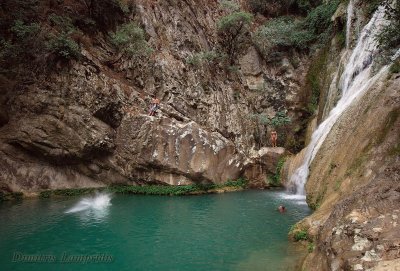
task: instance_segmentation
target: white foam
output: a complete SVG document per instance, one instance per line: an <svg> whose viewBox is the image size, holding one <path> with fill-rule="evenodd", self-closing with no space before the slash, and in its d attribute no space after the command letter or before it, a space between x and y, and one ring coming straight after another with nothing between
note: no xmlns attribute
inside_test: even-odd
<svg viewBox="0 0 400 271"><path fill-rule="evenodd" d="M299 201L304 201L306 200L306 196L302 195L294 194L282 194L281 198L290 200Z"/></svg>
<svg viewBox="0 0 400 271"><path fill-rule="evenodd" d="M107 207L111 205L111 195L106 193L102 193L92 197L88 197L84 198L71 208L64 213L74 213L81 212L87 210L96 210L101 211L107 209Z"/></svg>

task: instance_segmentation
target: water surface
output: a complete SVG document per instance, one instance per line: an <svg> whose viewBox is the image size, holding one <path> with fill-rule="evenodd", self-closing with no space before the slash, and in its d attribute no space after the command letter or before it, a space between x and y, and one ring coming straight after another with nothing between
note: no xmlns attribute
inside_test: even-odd
<svg viewBox="0 0 400 271"><path fill-rule="evenodd" d="M26 200L17 204L8 202L0 204L0 270L38 270L42 271L51 270L188 270L275 270L293 270L294 263L302 254L287 239L287 233L292 225L310 213L308 207L300 201L285 198L284 193L267 191L245 191L234 193L211 195L176 197L117 195L113 195L108 203L107 196L90 198L46 199ZM84 258L67 258L72 255L89 256L98 255L84 264ZM287 212L283 215L275 210L281 203L287 207Z"/></svg>

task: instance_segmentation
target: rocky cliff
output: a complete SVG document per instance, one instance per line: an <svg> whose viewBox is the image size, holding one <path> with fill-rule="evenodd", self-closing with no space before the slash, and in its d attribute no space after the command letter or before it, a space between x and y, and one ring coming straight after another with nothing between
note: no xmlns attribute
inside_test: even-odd
<svg viewBox="0 0 400 271"><path fill-rule="evenodd" d="M71 18L73 26L79 28L77 41L80 49L80 58L68 62L43 56L55 64L46 69L35 67L31 74L18 80L3 75L1 84L0 173L0 190L5 191L23 191L27 193L48 189L89 186L101 186L112 183L142 184L147 183L185 184L214 182L220 183L243 176L259 159L253 155L262 147L268 146L267 127L257 121L258 116L274 117L277 112L284 112L291 117L294 129L288 132L281 144L301 138L305 101L303 88L309 60L305 55L294 53L291 59L284 57L277 63L267 63L250 43L241 50L232 65L222 61L194 63L188 61L200 53L219 49L217 22L227 11L216 1L141 1L128 4L124 12L108 8L108 13L115 12L114 16L104 14L103 20L96 17L98 7L88 13L82 1L42 1L36 12L42 28L49 32L56 31L58 21L65 22L65 14ZM111 42L111 34L124 22L134 22L143 28L147 44L153 51L145 57L125 57ZM157 95L161 101L161 108L155 117L147 116L151 93ZM87 13L97 24L98 29L94 31L80 26L81 16ZM13 2L9 1L3 6L2 15L12 11ZM252 176L261 175L265 184L265 174L258 174L252 169ZM270 157L263 151L263 157Z"/></svg>
<svg viewBox="0 0 400 271"><path fill-rule="evenodd" d="M279 130L279 145L294 152L310 141L311 131L329 116L342 94L337 86L347 52L352 50L378 1L350 1L355 7L351 10L338 1L325 1L318 10L309 0L305 11L297 11L302 5L284 7L275 3L271 8L257 7L239 50L227 57L218 27L221 18L232 12L219 1L186 0L182 1L113 1L6 1L0 8L1 34L7 39L0 42L0 192L36 193L42 190L77 187L97 187L115 183L139 185L156 183L174 185L198 183L220 183L243 176L253 180L254 186L264 186L267 178L274 174L279 158L286 153L284 148L268 148L269 121L282 114L291 118L290 128ZM400 247L399 225L400 199L399 175L400 85L399 70L386 70L339 118L324 141L310 166L310 172L306 188L308 204L317 211L298 224L298 230L307 231L313 249L304 262L304 270L395 270L399 267ZM134 36L148 47L148 53L128 56L113 41L114 34L127 23L132 23ZM289 176L304 160L304 151L285 164L285 174ZM156 116L147 116L152 93L161 100L161 107ZM249 38L258 34L257 29L269 23L280 31L264 29L265 38L259 45ZM46 53L41 53L36 39L45 33L58 34L61 38L48 37ZM250 1L238 1L239 5L230 4L230 8L248 11ZM306 127L319 99L319 106L306 134ZM274 21L270 16L293 15ZM329 40L325 43L316 46L316 40ZM30 48L39 49L30 54L25 53ZM311 32L304 31L304 26L315 29ZM80 56L70 57L77 49ZM273 50L263 51L268 44Z"/></svg>

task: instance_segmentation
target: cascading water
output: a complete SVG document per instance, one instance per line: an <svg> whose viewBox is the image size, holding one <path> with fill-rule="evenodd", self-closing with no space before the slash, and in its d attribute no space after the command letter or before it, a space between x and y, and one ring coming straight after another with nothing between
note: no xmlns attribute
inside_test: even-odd
<svg viewBox="0 0 400 271"><path fill-rule="evenodd" d="M309 172L309 167L314 158L331 129L341 115L358 97L362 96L367 89L383 74L387 67L382 68L376 75L371 77L371 71L374 58L378 51L378 44L375 37L382 31L382 29L388 22L385 18L385 8L380 6L369 22L362 30L360 36L354 49L351 53L350 57L345 65L344 71L340 77L339 86L341 93L341 97L336 106L331 111L326 119L321 123L313 134L310 142L307 148L303 164L296 170L290 178L289 182L295 188L296 194L305 197L305 185ZM350 33L351 22L353 14L353 1L351 0L348 9L348 18L347 33ZM350 46L350 41L347 37L346 45ZM335 76L334 81L339 77Z"/></svg>

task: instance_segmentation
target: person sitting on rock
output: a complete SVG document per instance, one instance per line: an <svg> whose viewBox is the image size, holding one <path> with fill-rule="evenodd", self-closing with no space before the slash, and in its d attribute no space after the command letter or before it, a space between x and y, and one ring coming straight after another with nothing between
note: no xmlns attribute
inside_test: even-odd
<svg viewBox="0 0 400 271"><path fill-rule="evenodd" d="M278 138L277 133L274 129L271 133L271 137L270 138L272 147L277 147L277 136Z"/></svg>
<svg viewBox="0 0 400 271"><path fill-rule="evenodd" d="M157 96L153 94L152 97L152 99L150 107L149 116L154 116L160 105L160 100L156 97Z"/></svg>

